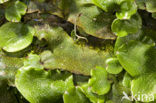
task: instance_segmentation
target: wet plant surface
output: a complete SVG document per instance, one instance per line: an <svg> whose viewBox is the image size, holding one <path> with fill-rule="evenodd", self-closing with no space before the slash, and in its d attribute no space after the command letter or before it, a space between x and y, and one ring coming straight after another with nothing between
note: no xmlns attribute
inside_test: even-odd
<svg viewBox="0 0 156 103"><path fill-rule="evenodd" d="M156 0L0 0L0 103L156 103L156 44Z"/></svg>

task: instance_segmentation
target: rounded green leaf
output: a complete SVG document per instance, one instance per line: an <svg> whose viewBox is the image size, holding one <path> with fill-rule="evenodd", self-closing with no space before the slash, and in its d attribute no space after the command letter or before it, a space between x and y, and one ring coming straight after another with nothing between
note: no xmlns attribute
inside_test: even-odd
<svg viewBox="0 0 156 103"><path fill-rule="evenodd" d="M120 55L118 59L120 58L119 62L130 75L135 74L135 76L143 73L150 72L154 71L154 68L156 68L154 64L155 58L155 50L153 45L155 44L151 37L150 37L146 35L150 33L145 33L141 30L139 30L139 32L135 34L130 35L123 37L118 37L116 42L115 45L114 53L117 55ZM120 53L123 55L121 57ZM150 34L152 34L151 32ZM140 57L139 55L140 53ZM134 64L135 62L135 66ZM136 73L134 73L135 71ZM150 48L152 49L149 49Z"/></svg>
<svg viewBox="0 0 156 103"><path fill-rule="evenodd" d="M91 103L88 98L84 95L80 88L81 87L72 87L74 88L70 88L66 91L65 92L63 96L64 103Z"/></svg>
<svg viewBox="0 0 156 103"><path fill-rule="evenodd" d="M144 30L140 30L136 33L131 35L128 35L124 37L118 37L115 44L114 53L116 54L118 49L121 47L122 47L122 45L129 42L133 40L140 41L144 43L152 45L150 44L154 44L154 42L153 38L150 38L152 37L145 35L147 34L142 31ZM153 32L149 32L148 30L148 34L153 34L151 33L155 34Z"/></svg>
<svg viewBox="0 0 156 103"><path fill-rule="evenodd" d="M20 23L9 23L11 22L7 23L1 26L0 29L0 47L7 51L8 52L16 52L21 50L29 46L31 43L33 39L34 32L35 32L33 28L32 28L27 25Z"/></svg>
<svg viewBox="0 0 156 103"><path fill-rule="evenodd" d="M137 11L137 6L135 2L123 2L122 4L121 2L120 8L121 9L117 11L116 15L118 19L130 19L132 15L134 15Z"/></svg>
<svg viewBox="0 0 156 103"><path fill-rule="evenodd" d="M145 10L146 9L145 4L145 0L138 0L134 1L136 2L138 8L142 10Z"/></svg>
<svg viewBox="0 0 156 103"><path fill-rule="evenodd" d="M133 1L135 0L92 0L94 4L102 9L106 12L111 11L117 11L116 16L118 17L116 18L123 19L130 19L132 15L134 15L137 11L137 6L135 2Z"/></svg>
<svg viewBox="0 0 156 103"><path fill-rule="evenodd" d="M5 11L5 16L8 21L15 22L19 22L21 20L21 16L25 14L26 12L27 7L26 4L22 3L24 2L17 1L15 2L13 2L9 4Z"/></svg>
<svg viewBox="0 0 156 103"><path fill-rule="evenodd" d="M156 1L154 0L146 0L146 8L148 12L156 12Z"/></svg>
<svg viewBox="0 0 156 103"><path fill-rule="evenodd" d="M40 61L40 57L37 55L33 54L29 54L27 58L26 60L25 58L24 65L25 66L26 66L34 68L43 69L43 65L40 65L42 64L38 61Z"/></svg>
<svg viewBox="0 0 156 103"><path fill-rule="evenodd" d="M39 69L35 68L31 68L25 67L23 68L22 68L17 72L16 77L15 84L17 88L21 93L29 102L34 103L53 103L57 102L62 101L62 96L66 89L70 87L72 83L72 77L67 78L63 78L66 80L60 79L63 77L60 77L65 75L67 74L56 73L58 72L48 71L49 72Z"/></svg>
<svg viewBox="0 0 156 103"><path fill-rule="evenodd" d="M17 88L21 93L29 102L34 103L53 103L62 101L62 96L66 89L70 87L73 87L73 77L69 75L71 74L67 72L53 71L45 71L45 70L41 68L34 68L30 65L29 67L27 63L27 65L24 65L24 67L20 68L17 73L16 76L15 84ZM39 65L37 63L36 67Z"/></svg>
<svg viewBox="0 0 156 103"><path fill-rule="evenodd" d="M90 86L89 88L88 84L84 84L81 88L83 93L87 96L85 97L88 97L91 102L94 103L104 103L105 99L105 96L104 95L100 95L100 96L92 92Z"/></svg>
<svg viewBox="0 0 156 103"><path fill-rule="evenodd" d="M106 66L107 64L106 70L108 73L115 74L119 74L123 69L119 62L117 58L108 58L106 61Z"/></svg>
<svg viewBox="0 0 156 103"><path fill-rule="evenodd" d="M130 18L132 19L126 20L115 19L112 24L112 28L111 26L113 32L118 36L122 37L127 35L130 34L138 32L139 30L142 26L142 21L139 15L140 14L135 14L137 15L134 15Z"/></svg>
<svg viewBox="0 0 156 103"><path fill-rule="evenodd" d="M117 57L120 63L127 72L132 76L136 76L146 73L150 73L156 71L156 64L155 66L156 58L156 48L154 48L153 44L148 44L138 41L134 41L132 40L127 43L122 45L123 46L120 46L116 52Z"/></svg>
<svg viewBox="0 0 156 103"><path fill-rule="evenodd" d="M57 70L55 71L46 71L43 69L41 64L39 64L39 56L32 54L30 54L28 58L25 62L23 67L19 69L16 75L15 84L17 88L21 93L29 102L34 103L55 103L62 102L62 96L66 89L67 90L69 88L74 86L73 83L73 78L71 74L67 72L62 72Z"/></svg>
<svg viewBox="0 0 156 103"><path fill-rule="evenodd" d="M109 78L107 76L108 74L104 68L98 67L95 69L91 70L91 79L89 81L89 87L91 88L92 92L98 94L99 95L103 95L109 92L111 85L109 81L107 79Z"/></svg>
<svg viewBox="0 0 156 103"><path fill-rule="evenodd" d="M116 1L114 0L92 0L94 4L102 9L107 12L107 11L111 11L115 8L117 7Z"/></svg>
<svg viewBox="0 0 156 103"><path fill-rule="evenodd" d="M153 73L141 75L141 76L137 78L132 81L131 90L132 93L134 98L138 101L146 102L150 102L152 101L154 103L153 101L156 99L156 72L153 72Z"/></svg>

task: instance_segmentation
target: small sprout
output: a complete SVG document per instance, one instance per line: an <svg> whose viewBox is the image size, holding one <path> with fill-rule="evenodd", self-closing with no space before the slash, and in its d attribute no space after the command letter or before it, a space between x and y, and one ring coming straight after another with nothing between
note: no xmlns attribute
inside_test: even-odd
<svg viewBox="0 0 156 103"><path fill-rule="evenodd" d="M99 95L103 95L109 92L109 91L111 87L111 85L109 81L108 80L108 74L104 68L98 67L96 68L91 70L91 79L89 79L89 86L91 87L91 91L94 93L98 94Z"/></svg>
<svg viewBox="0 0 156 103"><path fill-rule="evenodd" d="M94 103L104 103L105 99L105 96L103 95L98 95L94 93L91 91L91 87L88 86L88 84L84 84L83 86L82 84L81 90L82 88L82 92L87 96L85 97L88 97L91 102Z"/></svg>
<svg viewBox="0 0 156 103"><path fill-rule="evenodd" d="M117 58L108 58L106 61L106 66L107 64L106 70L108 73L113 74L119 74L123 69L123 68L120 64Z"/></svg>

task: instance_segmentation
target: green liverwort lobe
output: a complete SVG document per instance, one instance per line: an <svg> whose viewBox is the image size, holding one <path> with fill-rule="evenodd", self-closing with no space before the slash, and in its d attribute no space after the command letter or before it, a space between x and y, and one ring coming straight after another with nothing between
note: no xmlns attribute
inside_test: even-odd
<svg viewBox="0 0 156 103"><path fill-rule="evenodd" d="M7 51L8 52L16 52L21 50L27 47L32 43L33 37L33 36L35 32L33 28L27 25L20 23L13 23L9 22L5 24L0 27L0 47Z"/></svg>
<svg viewBox="0 0 156 103"><path fill-rule="evenodd" d="M92 76L90 80L89 81L89 85L91 88L92 92L98 94L98 95L102 95L108 93L111 87L111 85L109 81L108 80L108 73L107 72L104 68L98 67L95 69L91 70L91 76Z"/></svg>

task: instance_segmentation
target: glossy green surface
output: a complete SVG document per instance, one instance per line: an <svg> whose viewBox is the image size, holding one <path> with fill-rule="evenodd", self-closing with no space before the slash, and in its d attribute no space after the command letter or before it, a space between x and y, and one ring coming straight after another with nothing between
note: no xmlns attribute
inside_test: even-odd
<svg viewBox="0 0 156 103"><path fill-rule="evenodd" d="M0 0L0 103L156 103L156 94L156 0Z"/></svg>
<svg viewBox="0 0 156 103"><path fill-rule="evenodd" d="M87 97L88 97L91 102L94 103L104 103L105 101L105 96L103 95L98 95L92 92L91 87L88 86L88 84L85 84L81 87L83 92L86 96Z"/></svg>
<svg viewBox="0 0 156 103"><path fill-rule="evenodd" d="M135 2L131 1L127 2L125 2L121 3L120 9L122 10L119 10L116 14L117 18L120 19L130 19L132 15L133 17L134 13L135 15L137 11L137 6Z"/></svg>
<svg viewBox="0 0 156 103"><path fill-rule="evenodd" d="M139 15L137 14L133 16L132 15L131 19L127 20L123 20L117 19L114 20L111 27L113 32L118 36L121 37L125 36L129 34L136 33L138 32L142 25L142 21Z"/></svg>
<svg viewBox="0 0 156 103"><path fill-rule="evenodd" d="M148 0L144 3L146 3L146 7L147 11L152 12L156 12L156 4L155 0Z"/></svg>
<svg viewBox="0 0 156 103"><path fill-rule="evenodd" d="M81 87L73 87L75 88L70 88L66 91L65 92L63 96L64 103L91 103L88 98L84 95L80 88Z"/></svg>
<svg viewBox="0 0 156 103"><path fill-rule="evenodd" d="M113 10L116 6L117 7L115 0L92 0L94 4L106 11L106 12L109 11Z"/></svg>
<svg viewBox="0 0 156 103"><path fill-rule="evenodd" d="M24 62L28 62L21 68L19 69L16 75L16 77L15 84L17 88L21 93L29 102L34 103L49 103L54 102L52 103L57 103L62 101L62 96L67 89L71 87L73 87L73 78L70 73L66 72L56 71L46 71L42 68L40 68L38 62L39 62L38 57L37 55L29 55L29 56L28 60L30 61L33 60L33 65L27 65L29 64L28 61L26 61Z"/></svg>
<svg viewBox="0 0 156 103"><path fill-rule="evenodd" d="M127 43L122 45L118 50L116 56L117 54L117 57L120 63L123 67L131 76L135 76L149 72L152 72L156 70L156 64L155 66L156 56L156 50L152 44L149 44L143 43L139 41L131 41Z"/></svg>
<svg viewBox="0 0 156 103"><path fill-rule="evenodd" d="M14 2L13 2L8 5L5 11L5 16L8 21L15 22L19 22L21 20L21 16L25 14L26 13L27 5L22 2L18 1Z"/></svg>
<svg viewBox="0 0 156 103"><path fill-rule="evenodd" d="M5 24L0 27L0 42L1 40L0 47L2 48L6 51L9 52L16 52L21 50L29 46L31 43L33 39L33 36L35 32L34 33L34 29L27 25L20 23L13 23L9 22Z"/></svg>
<svg viewBox="0 0 156 103"><path fill-rule="evenodd" d="M135 0L92 0L94 4L101 8L102 9L106 12L111 12L109 11L113 12L111 11L117 11L116 14L117 18L120 19L130 19L132 15L133 16L137 11L137 6L135 2L133 1Z"/></svg>
<svg viewBox="0 0 156 103"><path fill-rule="evenodd" d="M100 67L96 67L96 69L93 69L91 72L91 79L89 81L89 87L90 87L92 92L98 94L99 95L103 95L109 92L109 91L111 87L110 81L108 79L108 74L105 69L105 68Z"/></svg>
<svg viewBox="0 0 156 103"><path fill-rule="evenodd" d="M120 61L116 58L108 58L106 61L106 66L107 64L106 70L108 73L113 74L119 74L123 69L119 62Z"/></svg>
<svg viewBox="0 0 156 103"><path fill-rule="evenodd" d="M154 71L153 73L147 74L145 74L137 78L132 81L131 89L133 94L138 101L147 102L154 101L156 97L156 86L155 88L156 84L156 74Z"/></svg>

